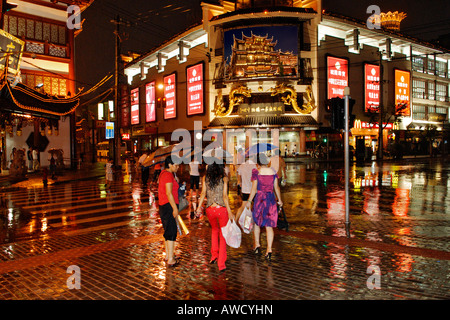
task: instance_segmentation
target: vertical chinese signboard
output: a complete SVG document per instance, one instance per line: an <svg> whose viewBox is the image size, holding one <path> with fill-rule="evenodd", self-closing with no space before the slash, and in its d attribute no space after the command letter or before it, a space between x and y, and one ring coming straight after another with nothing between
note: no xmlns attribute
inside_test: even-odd
<svg viewBox="0 0 450 320"><path fill-rule="evenodd" d="M131 90L131 123L132 125L139 124L139 88L134 88L136 89Z"/></svg>
<svg viewBox="0 0 450 320"><path fill-rule="evenodd" d="M331 56L327 56L327 99L335 98L336 97L343 98L344 94L344 88L348 86L348 60Z"/></svg>
<svg viewBox="0 0 450 320"><path fill-rule="evenodd" d="M369 64L365 64L364 71L364 77L365 99L365 113L379 113L380 97L380 67L377 65Z"/></svg>
<svg viewBox="0 0 450 320"><path fill-rule="evenodd" d="M410 72L396 69L395 72L395 114L403 116L410 116Z"/></svg>
<svg viewBox="0 0 450 320"><path fill-rule="evenodd" d="M202 63L186 68L187 90L187 114L189 115L202 114L204 110L203 79L203 63Z"/></svg>
<svg viewBox="0 0 450 320"><path fill-rule="evenodd" d="M8 73L14 76L19 72L20 68L20 64L24 47L25 42L4 31L0 29L0 46L1 50L0 55L0 70L4 70L7 63L8 67Z"/></svg>
<svg viewBox="0 0 450 320"><path fill-rule="evenodd" d="M176 117L176 75L175 73L164 77L164 96L166 100L166 106L164 110L164 119L171 119Z"/></svg>
<svg viewBox="0 0 450 320"><path fill-rule="evenodd" d="M121 120L121 127L124 128L128 128L130 125L130 96L127 84L120 84L120 99L121 117L120 122Z"/></svg>
<svg viewBox="0 0 450 320"><path fill-rule="evenodd" d="M145 88L146 96L146 122L151 122L156 121L156 117L155 92L155 81L148 83Z"/></svg>

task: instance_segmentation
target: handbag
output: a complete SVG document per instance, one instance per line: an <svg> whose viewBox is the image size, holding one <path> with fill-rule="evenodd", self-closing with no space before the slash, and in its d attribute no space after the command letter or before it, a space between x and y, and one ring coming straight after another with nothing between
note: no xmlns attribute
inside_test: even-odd
<svg viewBox="0 0 450 320"><path fill-rule="evenodd" d="M278 229L284 229L287 231L289 231L289 224L287 220L285 212L283 207L279 207L278 212L278 216L277 225Z"/></svg>
<svg viewBox="0 0 450 320"><path fill-rule="evenodd" d="M245 233L250 233L252 229L254 224L251 210L250 210L246 207L245 207L238 221L242 228Z"/></svg>
<svg viewBox="0 0 450 320"><path fill-rule="evenodd" d="M178 204L179 210L180 212L185 209L189 206L189 202L187 200L185 196L184 196L179 199L179 206Z"/></svg>
<svg viewBox="0 0 450 320"><path fill-rule="evenodd" d="M221 228L221 231L224 238L228 246L235 248L239 248L240 247L242 234L240 229L236 223L235 220L228 220L228 222L226 226Z"/></svg>

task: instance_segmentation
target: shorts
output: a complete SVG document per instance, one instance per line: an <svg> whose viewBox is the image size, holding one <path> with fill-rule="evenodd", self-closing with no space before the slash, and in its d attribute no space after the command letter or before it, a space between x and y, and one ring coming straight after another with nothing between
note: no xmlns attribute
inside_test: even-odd
<svg viewBox="0 0 450 320"><path fill-rule="evenodd" d="M191 174L190 179L190 188L193 189L194 189L193 187L195 184L195 188L198 189L199 189L199 186L200 176L192 176Z"/></svg>
<svg viewBox="0 0 450 320"><path fill-rule="evenodd" d="M243 201L247 201L249 198L249 194L243 193L241 193L242 202Z"/></svg>
<svg viewBox="0 0 450 320"><path fill-rule="evenodd" d="M164 231L163 235L165 240L168 241L176 241L177 233L178 232L177 225L175 218L173 216L173 209L170 203L167 203L159 207L159 212Z"/></svg>

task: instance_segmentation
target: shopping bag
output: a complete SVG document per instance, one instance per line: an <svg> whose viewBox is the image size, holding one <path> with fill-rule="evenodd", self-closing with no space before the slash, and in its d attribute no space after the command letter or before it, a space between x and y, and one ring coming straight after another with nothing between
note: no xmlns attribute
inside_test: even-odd
<svg viewBox="0 0 450 320"><path fill-rule="evenodd" d="M253 223L252 212L246 207L245 207L239 219L239 223L245 233L250 233L253 227L254 221Z"/></svg>
<svg viewBox="0 0 450 320"><path fill-rule="evenodd" d="M178 207L179 212L183 211L185 209L189 206L189 203L185 196L184 196L179 199L179 203Z"/></svg>
<svg viewBox="0 0 450 320"><path fill-rule="evenodd" d="M240 229L234 220L229 220L226 226L221 228L222 234L228 246L235 248L236 248L240 247L241 241L241 231Z"/></svg>

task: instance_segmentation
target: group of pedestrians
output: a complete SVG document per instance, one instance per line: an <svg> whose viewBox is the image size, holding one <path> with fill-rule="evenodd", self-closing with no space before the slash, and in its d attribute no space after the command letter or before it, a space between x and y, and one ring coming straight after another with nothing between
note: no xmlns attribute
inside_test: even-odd
<svg viewBox="0 0 450 320"><path fill-rule="evenodd" d="M254 246L252 250L257 255L261 254L261 245L260 238L261 228L266 228L267 245L265 253L265 258L270 261L272 257L272 246L274 238L273 228L277 226L278 214L278 208L283 206L279 182L283 175L286 180L286 171L284 163L278 153L278 160L274 161L262 153L252 157L237 168L238 181L241 191L242 204L235 216L231 210L228 197L228 186L229 178L224 165L215 162L207 166L205 175L202 177L201 192L196 212L196 216L201 216L203 203L206 197L205 211L211 227L211 264L217 264L220 271L226 270L227 245L221 231L222 227L226 226L229 220L238 220L245 207L251 209L254 222ZM169 267L173 267L179 264L179 260L175 255L175 243L177 235L177 224L176 220L179 213L178 207L179 201L178 194L179 182L176 176L179 166L177 160L174 156L170 156L165 159L164 168L160 174L158 187L159 211L164 231L166 262ZM190 170L191 180L191 191L198 189L197 181L198 173L197 164L193 164Z"/></svg>

